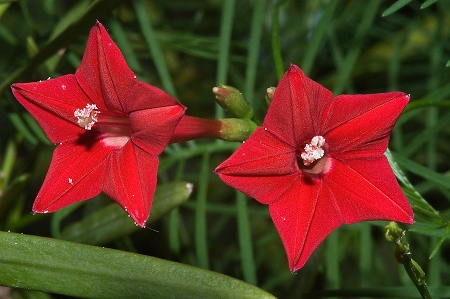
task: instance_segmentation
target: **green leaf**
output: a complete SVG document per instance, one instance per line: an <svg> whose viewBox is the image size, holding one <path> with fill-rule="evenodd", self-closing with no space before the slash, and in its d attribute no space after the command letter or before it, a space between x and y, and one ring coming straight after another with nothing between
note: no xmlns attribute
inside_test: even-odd
<svg viewBox="0 0 450 299"><path fill-rule="evenodd" d="M450 60L446 63L446 67L450 67Z"/></svg>
<svg viewBox="0 0 450 299"><path fill-rule="evenodd" d="M445 189L450 189L450 183L449 185L450 178L443 175L434 171L415 162L403 156L398 154L392 153L393 156L398 164L405 169L435 184L435 185Z"/></svg>
<svg viewBox="0 0 450 299"><path fill-rule="evenodd" d="M10 206L12 206L23 193L29 185L29 174L25 173L17 177L13 180L11 184L9 184L5 190L1 190L0 199L0 221L4 221L8 214Z"/></svg>
<svg viewBox="0 0 450 299"><path fill-rule="evenodd" d="M86 298L128 298L132 299L147 298L248 298L275 298L268 293L242 281L217 273L177 263L143 255L40 237L4 232L0 232L0 269L0 285L42 291Z"/></svg>
<svg viewBox="0 0 450 299"><path fill-rule="evenodd" d="M399 0L393 4L382 13L382 17L385 17L393 13L410 3L413 0Z"/></svg>
<svg viewBox="0 0 450 299"><path fill-rule="evenodd" d="M102 245L120 237L131 233L140 229L126 214L121 207L114 203L100 210L89 215L79 222L73 224L64 229L61 235L62 239L84 244L97 245ZM147 224L151 223L157 220L162 216L174 208L185 202L189 197L192 191L192 184L184 182L174 182L157 187L152 204L151 214Z"/></svg>
<svg viewBox="0 0 450 299"><path fill-rule="evenodd" d="M13 83L17 81L23 75L29 73L66 45L82 32L86 32L95 24L95 20L106 15L116 6L125 0L112 0L106 1L102 0L98 0L93 2L85 12L75 21L68 25L65 25L64 29L61 33L54 37L34 56L29 60L27 64L17 70L0 83L0 94L4 92Z"/></svg>
<svg viewBox="0 0 450 299"><path fill-rule="evenodd" d="M426 1L422 4L420 8L423 9L424 9L428 7L438 1L439 0L428 0Z"/></svg>
<svg viewBox="0 0 450 299"><path fill-rule="evenodd" d="M447 222L422 196L414 187L410 182L402 170L397 162L397 154L394 158L394 156L388 148L385 154L394 173L398 180L402 183L403 187L403 191L410 201L415 213L415 218L419 217L425 222L431 223L442 224Z"/></svg>

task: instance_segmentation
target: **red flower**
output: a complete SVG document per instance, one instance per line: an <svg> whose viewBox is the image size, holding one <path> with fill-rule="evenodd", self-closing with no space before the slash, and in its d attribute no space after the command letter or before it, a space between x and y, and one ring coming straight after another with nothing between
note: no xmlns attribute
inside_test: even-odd
<svg viewBox="0 0 450 299"><path fill-rule="evenodd" d="M217 167L216 172L224 182L269 206L270 214L279 233L288 256L289 266L292 272L302 267L312 253L330 232L341 225L367 220L390 220L413 224L413 213L384 155L392 128L409 99L408 95L399 92L365 95L342 95L334 98L331 92L305 76L299 68L293 65L281 80L276 90L263 124L230 158Z"/></svg>
<svg viewBox="0 0 450 299"><path fill-rule="evenodd" d="M143 227L149 215L156 185L158 162L157 155L161 153L167 145L178 122L184 114L185 108L169 95L157 88L139 81L127 65L120 51L111 39L103 26L98 21L90 33L85 52L80 66L74 75L67 75L54 79L39 82L14 84L11 89L17 99L39 123L52 143L58 144L54 152L48 173L33 205L33 212L40 213L53 212L74 203L91 198L103 191L119 204L137 224Z"/></svg>

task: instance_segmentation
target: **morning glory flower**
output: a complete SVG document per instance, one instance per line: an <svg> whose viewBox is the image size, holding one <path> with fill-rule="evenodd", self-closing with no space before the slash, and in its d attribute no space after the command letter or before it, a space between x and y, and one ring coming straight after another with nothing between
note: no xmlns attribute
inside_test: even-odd
<svg viewBox="0 0 450 299"><path fill-rule="evenodd" d="M319 244L335 229L343 224L350 224L367 220L386 220L413 224L413 211L399 186L384 154L388 145L390 134L401 112L409 100L409 95L399 92L359 95L341 95L334 98L330 91L307 77L297 66L292 65L283 77L275 91L262 127L258 127L248 140L244 142L232 156L217 167L216 172L224 182L264 204L268 204L271 217L278 231L287 254L290 270L294 272L302 267Z"/></svg>
<svg viewBox="0 0 450 299"><path fill-rule="evenodd" d="M185 108L172 97L160 89L139 81L127 65L119 49L112 40L103 26L98 21L90 32L85 52L80 65L76 73L38 82L12 84L12 92L18 100L40 124L50 141L57 145L46 177L33 205L33 213L44 213L56 211L71 204L94 197L103 191L119 204L138 225L144 227L149 216L157 179L158 156L168 144L179 121L184 114Z"/></svg>

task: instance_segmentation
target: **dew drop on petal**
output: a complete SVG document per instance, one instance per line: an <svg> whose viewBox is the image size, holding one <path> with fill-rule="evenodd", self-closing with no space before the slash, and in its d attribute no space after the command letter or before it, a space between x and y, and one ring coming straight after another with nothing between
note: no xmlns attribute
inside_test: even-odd
<svg viewBox="0 0 450 299"><path fill-rule="evenodd" d="M66 85L62 84L64 85L61 86L62 90L66 90Z"/></svg>

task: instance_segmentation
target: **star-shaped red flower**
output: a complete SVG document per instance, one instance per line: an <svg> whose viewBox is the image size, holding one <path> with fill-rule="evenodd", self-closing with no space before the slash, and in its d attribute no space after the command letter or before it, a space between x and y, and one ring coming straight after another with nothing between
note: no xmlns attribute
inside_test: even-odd
<svg viewBox="0 0 450 299"><path fill-rule="evenodd" d="M293 65L283 77L278 85L263 124L230 158L217 167L216 172L224 182L263 203L269 205L270 214L283 242L288 258L290 270L294 272L303 266L312 253L330 232L342 224L349 224L366 220L386 220L413 223L413 212L400 188L384 154L387 148L391 131L399 115L409 100L409 96L401 92L361 95L342 95L334 98L330 91L305 76L297 66Z"/></svg>
<svg viewBox="0 0 450 299"><path fill-rule="evenodd" d="M33 205L33 211L37 213L53 212L74 203L91 198L103 191L119 204L139 226L144 226L149 215L156 185L158 162L157 155L161 153L168 144L177 124L183 115L185 108L164 91L137 80L134 74L127 65L120 51L101 24L97 22L90 32L85 52L80 66L74 75L67 75L54 79L37 82L14 84L11 89L17 99L39 123L52 143L58 144L54 152L48 173Z"/></svg>

